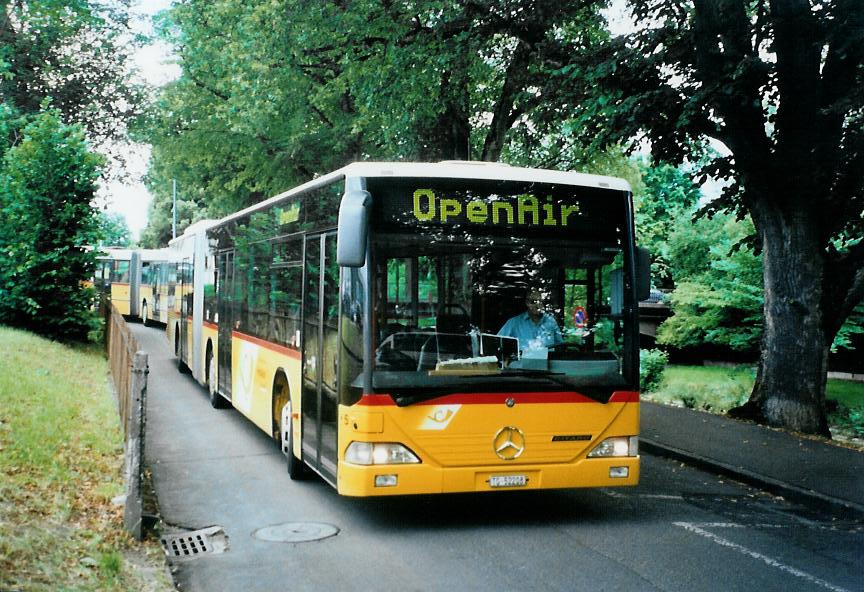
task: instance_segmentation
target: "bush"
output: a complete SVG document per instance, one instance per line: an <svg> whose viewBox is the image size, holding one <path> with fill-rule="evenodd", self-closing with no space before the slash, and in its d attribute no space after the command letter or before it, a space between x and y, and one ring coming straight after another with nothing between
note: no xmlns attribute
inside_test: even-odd
<svg viewBox="0 0 864 592"><path fill-rule="evenodd" d="M852 438L864 439L864 406L857 406L849 407L842 403L835 403L833 410L829 410L828 415L828 419L833 431L835 431L840 435Z"/></svg>
<svg viewBox="0 0 864 592"><path fill-rule="evenodd" d="M642 392L650 392L656 390L661 384L665 368L668 362L668 355L664 352L658 349L640 350L640 383Z"/></svg>
<svg viewBox="0 0 864 592"><path fill-rule="evenodd" d="M14 117L10 109L0 104L0 128L16 129L12 141L0 136L0 323L33 331L54 339L66 341L85 341L89 332L95 327L92 308L95 291L84 284L92 276L96 261L96 252L86 246L96 244L101 233L93 202L103 159L89 150L81 127L64 125L56 111L48 110L26 117Z"/></svg>

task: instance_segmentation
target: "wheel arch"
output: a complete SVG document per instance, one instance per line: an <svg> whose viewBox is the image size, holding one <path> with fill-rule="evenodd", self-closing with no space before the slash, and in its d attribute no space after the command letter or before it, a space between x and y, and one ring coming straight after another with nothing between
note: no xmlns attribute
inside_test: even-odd
<svg viewBox="0 0 864 592"><path fill-rule="evenodd" d="M272 382L271 399L272 432L277 439L281 437L281 414L282 408L285 404L290 402L292 405L292 413L294 410L294 399L287 373L284 368L278 367L274 373Z"/></svg>

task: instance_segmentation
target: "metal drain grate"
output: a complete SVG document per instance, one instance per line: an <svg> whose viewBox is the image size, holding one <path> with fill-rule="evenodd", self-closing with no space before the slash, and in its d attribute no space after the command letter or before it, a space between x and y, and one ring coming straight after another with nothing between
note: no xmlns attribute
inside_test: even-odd
<svg viewBox="0 0 864 592"><path fill-rule="evenodd" d="M163 534L160 539L163 549L168 557L172 559L191 559L205 554L220 553L225 551L227 547L227 537L221 527L215 526L208 528L187 532Z"/></svg>

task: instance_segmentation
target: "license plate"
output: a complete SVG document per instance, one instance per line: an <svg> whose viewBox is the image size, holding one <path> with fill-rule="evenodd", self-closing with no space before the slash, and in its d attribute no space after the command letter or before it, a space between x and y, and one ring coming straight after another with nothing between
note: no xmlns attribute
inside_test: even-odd
<svg viewBox="0 0 864 592"><path fill-rule="evenodd" d="M521 487L527 485L527 475L501 475L499 476L491 476L488 482L490 487L496 488L503 487Z"/></svg>

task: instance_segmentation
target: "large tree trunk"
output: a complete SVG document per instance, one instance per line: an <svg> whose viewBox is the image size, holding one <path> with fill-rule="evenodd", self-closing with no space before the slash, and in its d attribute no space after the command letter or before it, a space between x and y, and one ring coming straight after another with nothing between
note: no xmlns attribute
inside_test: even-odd
<svg viewBox="0 0 864 592"><path fill-rule="evenodd" d="M743 406L729 412L732 416L744 417L797 431L830 437L825 412L825 396L829 342L824 331L823 308L824 259L816 226L806 211L810 208L792 207L785 211L775 208L767 208L753 215L762 240L764 277L764 330L757 379L749 401Z"/></svg>

